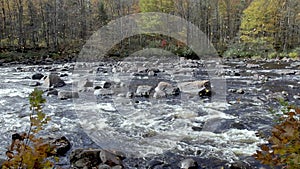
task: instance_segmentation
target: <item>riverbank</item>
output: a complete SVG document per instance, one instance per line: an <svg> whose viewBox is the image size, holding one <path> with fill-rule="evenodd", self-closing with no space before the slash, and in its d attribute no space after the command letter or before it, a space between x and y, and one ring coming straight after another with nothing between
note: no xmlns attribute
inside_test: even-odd
<svg viewBox="0 0 300 169"><path fill-rule="evenodd" d="M22 51L20 50L13 50L13 51L5 49L1 49L0 52L0 66L3 65L5 66L21 64L26 65L39 65L60 64L74 62L76 62L77 57L80 52L80 50L71 50L59 52L52 52L46 49L27 49ZM247 61L245 60L260 61L268 61L266 60L275 61L281 61L286 62L300 60L300 57L284 57L264 58L260 57L250 58L237 58L223 57L223 60L233 59L238 60L242 60ZM108 60L121 60L127 57L125 56L121 56L118 54L109 54L109 56L105 57ZM191 56L186 56L186 58L197 58L199 57Z"/></svg>

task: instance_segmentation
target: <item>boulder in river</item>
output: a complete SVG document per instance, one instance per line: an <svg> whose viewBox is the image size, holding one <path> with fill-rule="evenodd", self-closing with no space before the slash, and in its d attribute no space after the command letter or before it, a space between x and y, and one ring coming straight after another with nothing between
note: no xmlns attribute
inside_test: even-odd
<svg viewBox="0 0 300 169"><path fill-rule="evenodd" d="M71 152L70 157L70 162L72 167L77 168L81 168L86 167L91 168L95 167L104 169L109 168L120 168L120 169L124 168L122 162L123 159L125 158L122 153L116 153L101 149L76 149Z"/></svg>
<svg viewBox="0 0 300 169"><path fill-rule="evenodd" d="M204 90L208 93L211 91L210 82L209 80L204 80L202 81L185 82L183 82L178 84L178 86L181 92L190 94L199 95L201 91L201 95Z"/></svg>
<svg viewBox="0 0 300 169"><path fill-rule="evenodd" d="M56 89L52 89L47 91L47 96L53 95L57 96L58 95L58 91Z"/></svg>
<svg viewBox="0 0 300 169"><path fill-rule="evenodd" d="M54 74L49 74L49 77L48 75L44 82L43 87L48 87L46 88L54 87L54 88L58 87L62 87L66 85L65 83L58 75Z"/></svg>
<svg viewBox="0 0 300 169"><path fill-rule="evenodd" d="M55 152L55 155L62 156L66 154L71 148L71 144L69 140L64 136L61 136L63 137L53 140L55 141L50 142L50 146L51 145L53 146L55 150L52 152Z"/></svg>
<svg viewBox="0 0 300 169"><path fill-rule="evenodd" d="M154 93L153 97L158 98L160 98L168 96L172 96L179 95L180 93L180 91L178 87L166 82L160 82L155 89L155 93Z"/></svg>
<svg viewBox="0 0 300 169"><path fill-rule="evenodd" d="M196 161L194 159L190 158L186 159L185 159L181 161L179 165L180 167L180 169L198 169L198 165Z"/></svg>
<svg viewBox="0 0 300 169"><path fill-rule="evenodd" d="M36 73L32 75L31 79L36 80L41 80L44 76L44 75L40 73Z"/></svg>
<svg viewBox="0 0 300 169"><path fill-rule="evenodd" d="M149 97L151 90L152 92L153 87L148 85L141 85L137 87L135 96L142 97Z"/></svg>
<svg viewBox="0 0 300 169"><path fill-rule="evenodd" d="M77 84L78 88L80 92L85 92L92 91L93 89L93 84L94 86L93 82L88 79L81 79Z"/></svg>
<svg viewBox="0 0 300 169"><path fill-rule="evenodd" d="M70 159L71 167L78 168L82 168L87 167L91 168L96 166L100 164L101 164L101 160L99 157L99 155L101 151L101 149L90 149L92 150L86 149L76 149L72 151L70 155Z"/></svg>

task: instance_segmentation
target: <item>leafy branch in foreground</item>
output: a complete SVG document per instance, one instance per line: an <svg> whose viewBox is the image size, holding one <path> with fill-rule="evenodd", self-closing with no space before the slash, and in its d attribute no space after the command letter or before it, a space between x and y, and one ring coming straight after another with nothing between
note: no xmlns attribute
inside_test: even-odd
<svg viewBox="0 0 300 169"><path fill-rule="evenodd" d="M278 124L273 127L271 136L268 140L268 144L264 144L260 146L261 150L257 150L257 151L253 156L263 164L274 166L280 166L280 167L293 169L294 168L299 168L300 164L300 108L295 106L285 105L283 111L283 115L281 115L278 121Z"/></svg>
<svg viewBox="0 0 300 169"><path fill-rule="evenodd" d="M29 98L31 114L30 115L30 126L28 131L22 134L16 133L12 135L12 142L8 149L6 153L8 160L4 162L2 168L7 169L7 168L11 169L34 168L50 168L55 164L46 158L55 153L55 148L52 146L42 138L35 136L43 129L43 125L47 124L49 122L50 118L45 115L42 110L43 104L47 101L42 97L43 91L37 89L33 89L35 90L30 94Z"/></svg>

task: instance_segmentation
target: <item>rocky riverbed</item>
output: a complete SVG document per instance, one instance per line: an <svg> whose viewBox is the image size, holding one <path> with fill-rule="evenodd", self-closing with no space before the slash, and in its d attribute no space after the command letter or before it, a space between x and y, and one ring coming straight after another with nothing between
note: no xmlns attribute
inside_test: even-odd
<svg viewBox="0 0 300 169"><path fill-rule="evenodd" d="M74 63L43 65L3 65L0 69L0 99L1 109L0 126L1 158L5 158L5 152L13 133L28 130L29 115L28 94L36 87L43 89L47 100L44 110L52 119L41 134L51 137L65 136L72 142L72 150L79 148L100 148L121 151L127 157L122 161L124 168L179 168L187 165L191 168L196 164L201 168L214 168L223 166L227 168L236 166L252 168L257 168L261 165L251 157L259 144L264 143L274 121L273 115L269 112L270 108L279 108L276 100L283 99L299 106L300 100L300 61L282 60L255 61L249 60L226 60L216 65L214 70L207 70L204 62L200 60L190 60L182 58L175 60L155 61L148 58L139 57L117 61L109 61L93 63ZM67 155L61 158L59 165L69 168L70 163Z"/></svg>

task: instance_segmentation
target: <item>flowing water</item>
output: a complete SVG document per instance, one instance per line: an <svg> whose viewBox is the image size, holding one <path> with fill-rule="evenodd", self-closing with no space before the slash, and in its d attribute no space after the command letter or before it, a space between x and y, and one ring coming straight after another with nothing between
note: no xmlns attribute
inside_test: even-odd
<svg viewBox="0 0 300 169"><path fill-rule="evenodd" d="M103 62L90 65L83 63L74 63L51 65L29 66L19 65L0 68L0 98L1 112L0 123L1 127L0 134L0 151L3 158L12 133L28 130L29 118L28 94L35 88L28 85L34 81L30 78L34 73L39 72L45 75L51 73L58 73L67 85L56 90L78 91L81 89L72 85L83 79L88 79L93 82L94 86L100 86L107 81L112 85L99 95L95 96L93 89L85 89L86 91L79 92L79 99L60 100L55 96L45 96L47 103L44 108L45 113L52 118L51 122L47 125L41 134L54 137L64 135L70 139L74 148L83 147L100 147L108 149L116 149L127 153L128 157L136 158L156 156L169 152L186 156L195 156L203 158L214 158L229 161L235 161L253 154L259 144L264 143L274 122L274 116L269 112L270 108L279 108L276 99L283 98L294 104L300 104L300 61L262 61L258 62L237 60L226 60L214 70L215 79L224 79L225 84L214 83L212 90L219 84L223 86L226 93L226 99L215 101L210 97L202 98L198 96L182 93L177 96L156 99L152 97L153 89L148 97L125 97L130 93L134 94L139 85L147 85L155 88L158 83L162 81L176 85L181 82L211 79L205 69L203 61L180 60L175 63L162 62L145 65L143 61L124 60L120 61ZM43 83L43 79L36 82ZM148 71L152 69L155 73Z"/></svg>

